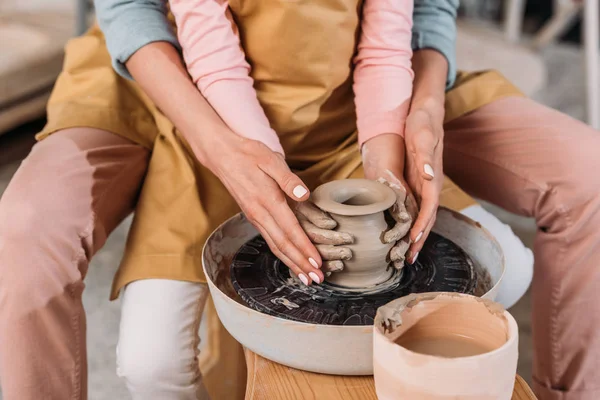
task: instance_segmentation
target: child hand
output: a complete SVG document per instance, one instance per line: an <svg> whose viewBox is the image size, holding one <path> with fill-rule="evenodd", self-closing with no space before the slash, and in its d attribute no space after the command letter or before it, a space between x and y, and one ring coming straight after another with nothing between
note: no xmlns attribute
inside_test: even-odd
<svg viewBox="0 0 600 400"><path fill-rule="evenodd" d="M401 269L404 265L406 254L410 245L410 240L407 234L410 230L413 222L416 217L418 212L414 198L408 192L405 186L390 170L386 171L387 178L380 177L376 180L393 189L396 194L396 202L387 212L392 218L397 223L384 234L383 239L385 243L395 243L393 248L390 251L390 259L396 269Z"/></svg>
<svg viewBox="0 0 600 400"><path fill-rule="evenodd" d="M396 268L402 268L411 242L409 235L409 231L418 214L418 208L409 186L403 178L404 168L404 141L401 136L394 134L383 134L370 139L364 144L362 149L363 165L366 178L378 181L390 187L396 192L397 201L388 212L396 224L385 233L383 238L386 243L396 243L390 252L390 259ZM415 261L411 258L410 263Z"/></svg>

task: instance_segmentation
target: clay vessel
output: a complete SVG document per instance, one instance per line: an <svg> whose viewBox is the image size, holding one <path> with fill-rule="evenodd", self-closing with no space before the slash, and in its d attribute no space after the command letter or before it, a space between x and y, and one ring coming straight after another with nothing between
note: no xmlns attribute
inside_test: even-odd
<svg viewBox="0 0 600 400"><path fill-rule="evenodd" d="M350 248L352 252L352 259L344 261L345 267L343 271L337 272L326 278L327 282L350 288L362 288L372 286L385 281L391 276L392 270L388 266L388 254L393 244L385 244L382 240L384 232L389 228L383 212L389 208L396 202L396 195L394 191L385 185L375 181L364 179L346 179L333 181L319 186L312 194L311 200L321 209L329 213L338 224L336 231L351 233L355 240L353 244L345 246Z"/></svg>
<svg viewBox="0 0 600 400"><path fill-rule="evenodd" d="M518 328L514 318L497 303L469 295L450 293L426 293L399 298L378 309L374 324L373 358L375 383L378 400L402 399L429 400L466 399L489 400L511 400L517 366L518 350Z"/></svg>

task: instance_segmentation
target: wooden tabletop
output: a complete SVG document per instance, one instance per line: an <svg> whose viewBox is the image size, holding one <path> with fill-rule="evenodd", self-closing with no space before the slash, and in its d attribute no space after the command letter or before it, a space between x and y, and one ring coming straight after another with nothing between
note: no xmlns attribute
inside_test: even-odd
<svg viewBox="0 0 600 400"><path fill-rule="evenodd" d="M268 360L245 348L245 353L248 375L246 393L246 400L348 400L378 400L375 391L373 376L338 376L313 373L299 370L284 366ZM536 398L527 384L521 377L517 375L512 400L535 400Z"/></svg>

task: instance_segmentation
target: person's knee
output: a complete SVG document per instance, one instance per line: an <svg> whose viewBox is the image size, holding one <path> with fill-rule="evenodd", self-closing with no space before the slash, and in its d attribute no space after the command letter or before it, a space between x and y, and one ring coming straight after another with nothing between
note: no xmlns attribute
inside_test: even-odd
<svg viewBox="0 0 600 400"><path fill-rule="evenodd" d="M4 242L7 241L14 245L25 245L33 247L43 238L47 238L50 232L52 216L48 201L41 193L33 194L29 185L26 184L19 187L18 182L14 182L18 185L12 186L5 194L5 196L0 203L0 241Z"/></svg>
<svg viewBox="0 0 600 400"><path fill-rule="evenodd" d="M69 199L64 196L65 189L60 186L66 183L68 179L60 179L68 173L68 167L64 165L59 166L52 162L55 145L49 146L45 141L36 145L29 156L22 163L4 193L0 202L0 237L13 242L25 242L33 245L52 233L52 227L56 227L66 216L58 211L68 209Z"/></svg>
<svg viewBox="0 0 600 400"><path fill-rule="evenodd" d="M68 129L63 133L57 133L35 145L13 177L0 202L0 235L16 242L32 242L33 246L52 247L46 244L58 241L57 234L70 234L70 240L78 240L92 220L93 186L92 171L88 162L82 155L79 145L73 138Z"/></svg>
<svg viewBox="0 0 600 400"><path fill-rule="evenodd" d="M18 318L32 311L51 306L52 300L66 293L73 295L82 291L81 275L76 263L74 251L77 242L63 249L65 236L49 211L47 199L28 195L26 191L16 191L0 205L0 285L2 289L2 311L10 311L1 315Z"/></svg>
<svg viewBox="0 0 600 400"><path fill-rule="evenodd" d="M5 306L15 305L22 309L27 305L28 310L45 306L52 298L65 292L74 293L80 291L81 275L76 265L77 257L82 251L82 239L71 217L74 204L65 186L69 179L65 176L69 171L63 166L59 167L51 162L44 163L53 157L43 146L36 148L22 164L0 200L0 283Z"/></svg>
<svg viewBox="0 0 600 400"><path fill-rule="evenodd" d="M189 349L186 354L181 354L182 349L174 349L177 344L161 343L153 343L147 340L128 341L124 343L120 340L117 350L117 375L124 379L131 394L134 399L166 392L178 388L187 388L195 383L199 376L199 370L193 349Z"/></svg>
<svg viewBox="0 0 600 400"><path fill-rule="evenodd" d="M162 279L137 280L127 285L123 293L122 314L117 352L117 374L124 379L133 399L150 400L168 398L187 398L197 394L202 388L197 357L198 353L200 312L207 294L207 286L196 283L166 280ZM162 293L158 298L155 293Z"/></svg>
<svg viewBox="0 0 600 400"><path fill-rule="evenodd" d="M125 345L120 341L117 347L117 375L125 380L128 388L132 392L147 391L152 386L169 379L169 372L166 366L171 361L154 353L144 345L145 341L141 340L137 343L131 342Z"/></svg>

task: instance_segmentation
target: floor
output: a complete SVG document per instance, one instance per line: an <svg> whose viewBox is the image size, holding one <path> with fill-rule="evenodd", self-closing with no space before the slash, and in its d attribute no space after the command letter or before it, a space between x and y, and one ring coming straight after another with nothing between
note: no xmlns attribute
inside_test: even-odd
<svg viewBox="0 0 600 400"><path fill-rule="evenodd" d="M112 277L118 265L123 251L125 238L131 220L127 220L112 234L103 250L99 252L93 261L86 280L87 286L84 296L84 302L88 317L89 375L89 396L91 400L119 400L128 398L122 382L115 375L115 355L119 318L119 302L107 302ZM575 47L555 46L544 52L544 58L549 68L549 81L551 85L536 95L535 99L580 119L584 118L584 85L580 68L581 53ZM36 121L0 137L0 195L4 191L21 160L27 153L33 142L33 136L43 125L43 121ZM531 376L531 328L529 320L530 306L529 293L514 307L510 310L517 320L520 328L520 348L519 373L529 381ZM510 224L516 232L528 246L532 245L535 227L532 221L511 215L490 205L486 205L503 220Z"/></svg>

